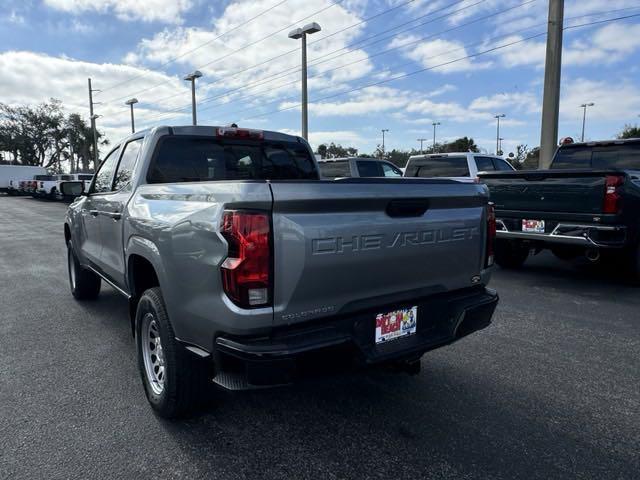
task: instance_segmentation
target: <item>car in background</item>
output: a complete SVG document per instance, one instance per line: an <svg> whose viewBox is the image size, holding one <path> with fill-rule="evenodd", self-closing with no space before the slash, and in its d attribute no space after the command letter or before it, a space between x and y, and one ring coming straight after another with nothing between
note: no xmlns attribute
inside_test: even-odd
<svg viewBox="0 0 640 480"><path fill-rule="evenodd" d="M409 157L404 173L404 177L435 178L445 178L468 182L478 182L478 172L511 171L515 171L514 167L508 162L500 157L496 156L472 152L458 152L454 153L443 153L416 155Z"/></svg>
<svg viewBox="0 0 640 480"><path fill-rule="evenodd" d="M15 194L19 193L19 184L21 180L33 179L34 175L42 174L46 174L47 172L45 168L37 166L11 165L0 165L0 192L6 192L10 194Z"/></svg>
<svg viewBox="0 0 640 480"><path fill-rule="evenodd" d="M402 177L402 171L392 163L387 161L373 158L361 157L348 157L344 158L321 159L317 160L320 171L321 177L327 179L358 177Z"/></svg>
<svg viewBox="0 0 640 480"><path fill-rule="evenodd" d="M640 175L640 139L619 139L573 143L573 139L567 138L559 146L548 169L513 172L481 173L482 182L488 186L491 198L495 204L497 221L496 261L502 268L517 268L523 265L530 253L549 249L557 258L569 260L584 255L589 261L612 265L630 276L636 283L640 283Z"/></svg>
<svg viewBox="0 0 640 480"><path fill-rule="evenodd" d="M36 175L34 179L37 183L34 195L35 197L48 198L54 200L63 198L61 186L62 182L81 182L83 186L83 190L87 191L94 175L90 174L76 173L74 174L40 175Z"/></svg>

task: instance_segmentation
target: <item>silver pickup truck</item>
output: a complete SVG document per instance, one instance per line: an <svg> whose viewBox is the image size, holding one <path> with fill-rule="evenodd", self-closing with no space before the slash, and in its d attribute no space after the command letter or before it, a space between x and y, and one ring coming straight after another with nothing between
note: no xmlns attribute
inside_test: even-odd
<svg viewBox="0 0 640 480"><path fill-rule="evenodd" d="M163 127L134 134L117 145L104 159L90 187L67 210L64 227L71 292L77 300L96 299L103 280L129 300L131 325L136 340L139 368L149 403L161 417L174 417L193 409L213 382L234 389L288 383L325 359L343 358L351 365L392 364L417 372L424 352L450 343L489 324L499 297L486 287L490 275L495 221L485 186L447 180L358 178L333 181L320 180L313 154L305 139L276 132L222 127Z"/></svg>

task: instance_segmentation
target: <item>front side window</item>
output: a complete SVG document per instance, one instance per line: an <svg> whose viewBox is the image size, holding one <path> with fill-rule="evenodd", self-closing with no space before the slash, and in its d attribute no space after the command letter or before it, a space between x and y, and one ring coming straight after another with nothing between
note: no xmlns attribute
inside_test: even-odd
<svg viewBox="0 0 640 480"><path fill-rule="evenodd" d="M113 189L114 191L118 191L126 187L131 183L132 175L141 146L144 138L140 138L132 141L126 144L116 171Z"/></svg>
<svg viewBox="0 0 640 480"><path fill-rule="evenodd" d="M383 176L388 177L400 177L402 176L402 172L396 167L392 165L386 163L382 163Z"/></svg>
<svg viewBox="0 0 640 480"><path fill-rule="evenodd" d="M512 171L514 170L512 166L506 161L496 158L493 159L493 160L496 170L501 171Z"/></svg>
<svg viewBox="0 0 640 480"><path fill-rule="evenodd" d="M119 152L119 147L110 152L102 163L98 171L95 176L95 181L92 189L90 193L103 193L111 191L112 179L118 157L117 152Z"/></svg>

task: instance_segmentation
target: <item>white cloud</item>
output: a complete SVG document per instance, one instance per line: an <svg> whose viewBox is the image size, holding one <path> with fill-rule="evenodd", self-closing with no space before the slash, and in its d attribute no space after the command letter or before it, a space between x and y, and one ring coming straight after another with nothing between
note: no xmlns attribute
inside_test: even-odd
<svg viewBox="0 0 640 480"><path fill-rule="evenodd" d="M609 81L599 81L582 78L573 79L569 78L563 83L560 110L561 117L567 120L573 120L581 116L580 105L586 102L595 102L594 106L589 108L589 120L600 120L609 122L617 127L622 125L629 119L637 118L637 113L640 109L640 87L628 80Z"/></svg>
<svg viewBox="0 0 640 480"><path fill-rule="evenodd" d="M52 8L72 14L77 14L86 12L103 13L112 13L122 20L140 20L148 22L158 21L168 23L181 23L183 14L191 8L193 4L192 0L44 0L45 4Z"/></svg>
<svg viewBox="0 0 640 480"><path fill-rule="evenodd" d="M490 66L490 63L478 63L467 57L469 53L461 42L441 39L436 39L428 41L419 41L420 37L413 35L407 35L394 38L390 44L390 48L404 47L400 49L404 56L418 63L425 68L433 68L433 72L448 73L476 70Z"/></svg>
<svg viewBox="0 0 640 480"><path fill-rule="evenodd" d="M492 112L496 112L504 110L523 112L529 114L534 114L541 111L541 107L538 98L532 93L528 92L524 93L517 92L515 93L500 93L489 96L482 96L475 99L470 103L470 108L476 110L484 110Z"/></svg>
<svg viewBox="0 0 640 480"><path fill-rule="evenodd" d="M595 33L584 39L575 40L563 54L563 63L570 65L589 65L607 63L613 63L622 60L640 48L640 24L609 24L599 29Z"/></svg>

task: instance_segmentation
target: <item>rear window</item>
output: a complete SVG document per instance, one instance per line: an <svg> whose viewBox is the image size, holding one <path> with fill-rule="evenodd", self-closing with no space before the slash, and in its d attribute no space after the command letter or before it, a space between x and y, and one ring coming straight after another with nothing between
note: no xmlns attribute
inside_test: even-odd
<svg viewBox="0 0 640 480"><path fill-rule="evenodd" d="M326 178L352 177L351 176L350 166L348 161L328 161L324 162L320 162L318 163L321 175Z"/></svg>
<svg viewBox="0 0 640 480"><path fill-rule="evenodd" d="M579 169L583 168L606 169L640 169L640 142L606 145L567 147L558 149L551 166L552 169Z"/></svg>
<svg viewBox="0 0 640 480"><path fill-rule="evenodd" d="M300 144L293 142L281 142L234 140L208 137L170 136L162 139L157 148L147 177L148 183L168 183L225 180L258 180L317 179L315 165L307 149Z"/></svg>
<svg viewBox="0 0 640 480"><path fill-rule="evenodd" d="M405 173L405 177L466 177L470 176L467 160L466 156L445 156L441 157L430 157L414 159L410 161Z"/></svg>

